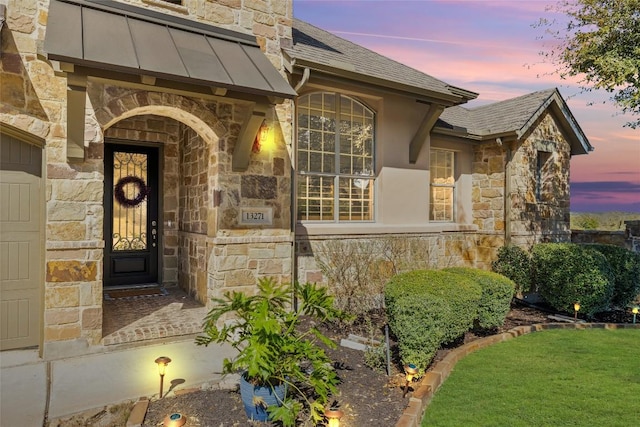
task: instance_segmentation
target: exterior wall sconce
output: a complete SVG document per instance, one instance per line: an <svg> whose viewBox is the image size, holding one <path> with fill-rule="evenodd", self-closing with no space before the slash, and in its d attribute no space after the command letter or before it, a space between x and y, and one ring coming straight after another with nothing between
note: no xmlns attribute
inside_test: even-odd
<svg viewBox="0 0 640 427"><path fill-rule="evenodd" d="M340 425L340 419L344 416L343 412L337 409L333 408L330 408L326 410L324 414L327 419L328 423L327 424L328 427L339 427Z"/></svg>
<svg viewBox="0 0 640 427"><path fill-rule="evenodd" d="M575 302L574 305L574 320L577 320L578 311L580 310L581 306L579 302Z"/></svg>
<svg viewBox="0 0 640 427"><path fill-rule="evenodd" d="M405 389L403 394L403 398L405 397L408 392L409 386L410 384L418 373L418 371L417 367L413 364L409 364L404 367L405 372L405 376L406 382Z"/></svg>
<svg viewBox="0 0 640 427"><path fill-rule="evenodd" d="M261 152L262 148L267 148L269 144L270 140L269 135L270 137L270 133L269 126L264 121L257 133L252 148L252 153L257 153Z"/></svg>
<svg viewBox="0 0 640 427"><path fill-rule="evenodd" d="M632 309L633 319L633 324L636 324L636 318L638 313L640 309L638 306L634 306Z"/></svg>
<svg viewBox="0 0 640 427"><path fill-rule="evenodd" d="M159 398L163 398L163 383L165 372L167 366L171 361L172 360L168 357L162 356L155 359L155 363L156 363L158 368L158 372L160 376L160 387Z"/></svg>

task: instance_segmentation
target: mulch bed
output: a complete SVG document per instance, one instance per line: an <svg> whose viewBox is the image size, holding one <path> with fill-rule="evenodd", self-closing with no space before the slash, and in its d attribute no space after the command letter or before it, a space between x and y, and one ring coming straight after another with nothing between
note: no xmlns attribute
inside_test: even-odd
<svg viewBox="0 0 640 427"><path fill-rule="evenodd" d="M340 346L327 352L334 362L342 382L339 386L339 394L334 398L345 414L340 425L351 427L365 426L372 427L387 427L395 425L409 401L411 393L403 397L404 376L398 363L392 364L392 374L388 377L383 370L374 370L365 365L364 352ZM188 418L187 427L271 426L272 424L247 421L238 390L197 390L192 392L152 401L149 406L143 427L153 427L162 426L164 418L171 413L179 412ZM548 313L532 308L514 305L511 310L502 328L493 332L497 333L505 331L517 326L548 322ZM333 327L323 331L338 343L350 333L366 337L370 337L372 328L378 330L377 334L383 335L384 316L380 314L373 322L354 323L349 329ZM469 331L460 341L448 348L442 348L435 357L434 363L441 359L454 347L482 337Z"/></svg>

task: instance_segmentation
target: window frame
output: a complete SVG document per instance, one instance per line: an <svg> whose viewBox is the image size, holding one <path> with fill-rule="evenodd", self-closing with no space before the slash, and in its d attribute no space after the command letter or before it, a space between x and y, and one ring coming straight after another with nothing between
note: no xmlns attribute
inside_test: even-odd
<svg viewBox="0 0 640 427"><path fill-rule="evenodd" d="M552 152L544 150L536 150L535 184L535 196L537 202L544 202L544 181L547 176L549 172L544 169L547 169L553 156Z"/></svg>
<svg viewBox="0 0 640 427"><path fill-rule="evenodd" d="M456 178L457 160L457 151L443 148L437 148L431 147L429 154L429 170L430 174L429 185L429 222L444 223L456 223L456 218L457 182ZM450 197L451 205L444 214L450 214L450 218L438 219L434 209L436 205L434 201L436 198L434 192L438 189L450 189L451 193ZM450 161L446 161L444 166L437 166L437 168L449 168L448 164L450 164L450 174L445 179L451 178L453 182L447 182L435 183L434 180L438 178L434 166L434 155L437 156L437 154L444 154L451 156Z"/></svg>
<svg viewBox="0 0 640 427"><path fill-rule="evenodd" d="M335 91L316 91L302 94L296 101L296 188L295 192L296 208L295 212L296 222L323 224L372 223L376 220L376 114L374 110L358 98ZM359 123L365 128L370 126L370 135L363 138L364 147L360 153L354 151L353 140L349 145L349 153L342 152L343 135L348 135L339 128L345 115L349 115L350 124ZM334 117L333 130L312 129L311 117L314 110L322 114L329 113ZM302 149L303 142L301 130L312 131L320 132L322 136L321 146L332 146L334 150L311 150L313 142L311 135L307 141L309 149ZM310 197L309 184L310 179L329 180L331 198L327 196L321 183L317 197ZM320 210L317 216L310 219L309 200L320 199ZM320 171L310 171L312 152L322 157ZM323 200L328 201L330 214L328 218L323 217ZM312 103L312 96L321 96L320 106L315 108ZM351 110L345 113L342 106L346 101ZM349 172L343 172L345 159L349 164ZM333 109L325 108L330 103L326 98L331 96ZM360 210L351 210L355 203L361 203ZM347 130L350 137L354 137L353 126ZM360 162L362 173L358 173L356 164ZM310 157L302 162L301 153ZM299 210L303 205L308 207L304 213ZM305 109L307 120L301 120L301 116L305 113ZM323 158L332 157L330 164ZM324 135L330 135L330 139L325 139ZM308 203L301 203L304 199ZM300 126L304 122L306 126Z"/></svg>

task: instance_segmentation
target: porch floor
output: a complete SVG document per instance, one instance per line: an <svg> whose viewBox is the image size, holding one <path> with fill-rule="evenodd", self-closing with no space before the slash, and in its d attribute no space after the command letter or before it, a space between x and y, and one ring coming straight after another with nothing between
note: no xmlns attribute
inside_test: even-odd
<svg viewBox="0 0 640 427"><path fill-rule="evenodd" d="M127 299L103 300L103 345L109 345L120 344L148 340L196 334L202 332L202 323L207 311L205 307L176 286L165 288L168 292L165 296L142 297Z"/></svg>

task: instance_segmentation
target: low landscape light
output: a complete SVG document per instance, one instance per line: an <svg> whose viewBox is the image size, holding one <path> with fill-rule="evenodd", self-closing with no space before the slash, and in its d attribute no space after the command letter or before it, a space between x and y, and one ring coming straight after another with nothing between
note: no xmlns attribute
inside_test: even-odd
<svg viewBox="0 0 640 427"><path fill-rule="evenodd" d="M180 427L186 424L187 419L182 414L178 413L173 413L165 417L163 424L164 427Z"/></svg>
<svg viewBox="0 0 640 427"><path fill-rule="evenodd" d="M636 317L640 309L638 306L634 306L632 309L633 319L633 324L637 323L636 322Z"/></svg>
<svg viewBox="0 0 640 427"><path fill-rule="evenodd" d="M577 316L579 309L580 311L581 306L579 302L575 302L574 305L574 319L577 320Z"/></svg>
<svg viewBox="0 0 640 427"><path fill-rule="evenodd" d="M327 419L327 426L330 427L339 427L340 423L340 419L344 416L343 412L335 408L330 408L326 410L324 414Z"/></svg>
<svg viewBox="0 0 640 427"><path fill-rule="evenodd" d="M404 367L405 373L405 375L406 383L404 392L403 397L405 397L408 391L409 386L418 372L418 371L417 367L413 364L408 364Z"/></svg>
<svg viewBox="0 0 640 427"><path fill-rule="evenodd" d="M155 359L155 363L156 363L158 368L158 372L160 376L160 387L159 398L162 398L163 394L163 382L166 369L167 366L171 361L170 357L162 356Z"/></svg>

